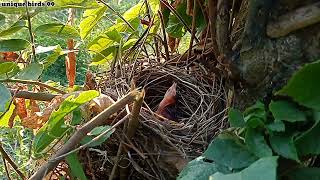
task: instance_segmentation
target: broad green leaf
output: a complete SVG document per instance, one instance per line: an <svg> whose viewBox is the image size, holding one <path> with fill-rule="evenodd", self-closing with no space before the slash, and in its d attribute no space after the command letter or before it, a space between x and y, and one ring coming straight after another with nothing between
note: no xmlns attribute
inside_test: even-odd
<svg viewBox="0 0 320 180"><path fill-rule="evenodd" d="M12 97L10 92L1 82L0 84L0 112L5 112L5 111L7 108L7 106L10 101Z"/></svg>
<svg viewBox="0 0 320 180"><path fill-rule="evenodd" d="M1 119L0 117L0 127L9 127L9 120L13 113L15 108L15 105L13 104L12 103L9 109L2 117ZM3 98L0 98L0 102L1 100Z"/></svg>
<svg viewBox="0 0 320 180"><path fill-rule="evenodd" d="M211 180L277 180L277 158L279 157L265 157L260 159L253 163L248 167L239 172L231 174L223 174L219 172L216 173L208 178Z"/></svg>
<svg viewBox="0 0 320 180"><path fill-rule="evenodd" d="M66 158L66 160L70 168L71 172L72 175L74 179L85 180L87 180L87 177L85 175L82 164L80 162L78 157L76 153L73 153L69 155Z"/></svg>
<svg viewBox="0 0 320 180"><path fill-rule="evenodd" d="M293 137L288 135L282 134L277 134L275 135L271 135L270 138L270 143L273 150L278 154L284 157L285 158L294 160L299 162L300 161L297 153L297 150L293 141Z"/></svg>
<svg viewBox="0 0 320 180"><path fill-rule="evenodd" d="M41 64L35 63L33 63L29 65L21 71L15 76L16 79L31 80L35 80L39 79L39 78L42 73L43 69L43 65Z"/></svg>
<svg viewBox="0 0 320 180"><path fill-rule="evenodd" d="M160 8L160 1L158 0L148 0L148 2L150 6L150 8L153 13L153 14L157 14L157 13Z"/></svg>
<svg viewBox="0 0 320 180"><path fill-rule="evenodd" d="M0 11L1 13L10 14L21 14L21 13L25 12L25 7L12 7L11 4L6 5L8 6L0 6ZM10 3L10 1L6 1L6 3Z"/></svg>
<svg viewBox="0 0 320 180"><path fill-rule="evenodd" d="M244 119L246 123L246 125L252 128L263 127L265 122L266 122L267 118L266 117L266 113L265 108L263 103L259 101L256 102L256 103L248 108L244 111Z"/></svg>
<svg viewBox="0 0 320 180"><path fill-rule="evenodd" d="M305 121L306 119L306 117L304 113L297 108L294 104L287 101L282 100L280 101L271 101L269 108L273 115L276 121L279 120L277 121L281 120L291 122L301 121Z"/></svg>
<svg viewBox="0 0 320 180"><path fill-rule="evenodd" d="M123 49L123 51L128 49L132 47L137 41L139 39L133 38L128 40L123 44L122 51Z"/></svg>
<svg viewBox="0 0 320 180"><path fill-rule="evenodd" d="M320 120L319 118L320 112L314 112L314 117L315 121L314 125L295 140L295 145L296 145L299 156L303 156L305 155L312 154L316 155L320 154L320 143L316 143L315 140L315 138L320 137Z"/></svg>
<svg viewBox="0 0 320 180"><path fill-rule="evenodd" d="M89 142L94 138L111 128L111 126L100 126L95 128L92 131L86 135L81 141L82 144L85 144ZM89 147L99 146L100 145L108 139L115 130L116 129L113 129L103 136L98 139L98 140L91 143L90 143Z"/></svg>
<svg viewBox="0 0 320 180"><path fill-rule="evenodd" d="M89 42L87 48L91 51L96 52L94 53L100 52L104 50L115 43L115 40L111 37L109 33L116 30L118 33L123 32L132 32L126 23L125 23L120 19L118 19L116 24L112 26L105 30L105 32L100 35ZM137 29L140 22L139 20L139 16L141 12L144 12L145 8L141 7L143 3L138 3L138 4L134 6L128 10L123 14L124 19L125 19L132 25L134 29Z"/></svg>
<svg viewBox="0 0 320 180"><path fill-rule="evenodd" d="M288 176L290 180L307 180L305 179L312 180L320 180L320 168L314 167L303 167L305 168L301 168L295 169L289 172L287 176Z"/></svg>
<svg viewBox="0 0 320 180"><path fill-rule="evenodd" d="M212 160L218 164L232 168L243 168L248 166L252 163L258 158L250 152L245 145L242 144L237 138L230 135L222 134L213 140L213 141L209 146L207 150L204 152L203 156L208 159Z"/></svg>
<svg viewBox="0 0 320 180"><path fill-rule="evenodd" d="M46 24L38 26L35 30L35 33L38 35L42 35L49 36L57 38L71 38L75 39L80 37L80 35L78 31L73 27L69 25L57 23L48 23L50 24Z"/></svg>
<svg viewBox="0 0 320 180"><path fill-rule="evenodd" d="M166 29L167 33L171 36L176 38L180 38L184 36L187 31L183 24L174 14L170 14L168 23ZM187 5L186 1L177 6L176 9L177 12L187 24L191 27L192 21L192 17L187 15L186 13Z"/></svg>
<svg viewBox="0 0 320 180"><path fill-rule="evenodd" d="M79 125L80 124L82 120L82 116L80 108L77 109L72 112L72 119L70 125L75 126L75 125Z"/></svg>
<svg viewBox="0 0 320 180"><path fill-rule="evenodd" d="M59 47L61 46L57 45L55 46L46 46L48 47L41 46L37 46L35 50L36 54L46 53L52 51L53 51Z"/></svg>
<svg viewBox="0 0 320 180"><path fill-rule="evenodd" d="M320 110L320 84L314 82L319 82L320 80L319 71L320 73L320 61L316 61L316 62L305 65L304 67L295 73L286 86L276 93L278 95L283 95L292 97L295 101L307 107L312 108L316 110Z"/></svg>
<svg viewBox="0 0 320 180"><path fill-rule="evenodd" d="M271 123L266 125L267 129L273 132L284 132L285 130L285 124L281 121L275 121Z"/></svg>
<svg viewBox="0 0 320 180"><path fill-rule="evenodd" d="M0 52L5 52L18 51L23 50L29 47L30 45L31 44L27 41L22 39L9 39L7 40L0 40Z"/></svg>
<svg viewBox="0 0 320 180"><path fill-rule="evenodd" d="M180 180L208 180L210 175L215 174L213 173L220 172L229 173L229 172L226 167L222 167L214 163L212 163L204 161L204 157L201 156L189 162L185 168L181 171L177 179Z"/></svg>
<svg viewBox="0 0 320 180"><path fill-rule="evenodd" d="M42 63L44 64L44 68L46 69L47 68L56 62L56 61L61 55L66 54L62 51L64 50L58 45L57 45L56 49L54 49L53 53L48 56L47 57Z"/></svg>
<svg viewBox="0 0 320 180"><path fill-rule="evenodd" d="M122 38L121 34L115 29L112 30L107 32L106 33L106 34L109 38L110 39L113 41L118 42L119 43Z"/></svg>
<svg viewBox="0 0 320 180"><path fill-rule="evenodd" d="M261 158L264 157L268 156L272 156L272 151L271 149L266 142L263 134L254 129L250 128L247 128L245 138L245 142L248 147L248 149L252 152L257 156Z"/></svg>
<svg viewBox="0 0 320 180"><path fill-rule="evenodd" d="M231 126L232 127L243 127L245 126L245 122L242 114L239 110L231 108L229 111L228 117L230 118L228 119Z"/></svg>
<svg viewBox="0 0 320 180"><path fill-rule="evenodd" d="M88 9L95 8L99 7L99 5L96 1L92 0L55 0L50 2L54 2L54 6L47 7L44 11L61 10L62 9L75 8Z"/></svg>
<svg viewBox="0 0 320 180"><path fill-rule="evenodd" d="M0 63L0 75L9 73L10 72L14 70L17 66L17 64L13 62L2 62L4 63Z"/></svg>
<svg viewBox="0 0 320 180"><path fill-rule="evenodd" d="M5 36L11 35L11 34L15 33L24 28L27 28L27 21L25 20L21 20L23 19L19 20L13 24L13 25L6 29L0 32L0 36L4 37Z"/></svg>
<svg viewBox="0 0 320 180"><path fill-rule="evenodd" d="M80 35L82 39L85 39L92 30L100 20L107 8L106 6L103 6L96 9L91 9L84 11L83 16L84 19L81 21L79 26L80 28Z"/></svg>
<svg viewBox="0 0 320 180"><path fill-rule="evenodd" d="M91 100L99 95L100 94L96 91L91 90L93 91L87 91L81 92L77 95L77 93L75 93L77 96L73 95L71 95L64 100L61 104L58 110L52 112L47 123L42 127L39 130L35 137L35 139L33 145L33 149L36 156L39 154L49 146L54 140L59 138L65 134L71 127L66 126L64 122L64 117L76 109L83 104Z"/></svg>
<svg viewBox="0 0 320 180"><path fill-rule="evenodd" d="M0 14L0 25L2 26L5 22L5 16L2 14Z"/></svg>
<svg viewBox="0 0 320 180"><path fill-rule="evenodd" d="M112 59L113 56L109 56L113 54L111 53L114 53L117 47L118 46L111 46L102 51L96 54L92 60L94 62L98 62L104 60L108 61L108 60Z"/></svg>

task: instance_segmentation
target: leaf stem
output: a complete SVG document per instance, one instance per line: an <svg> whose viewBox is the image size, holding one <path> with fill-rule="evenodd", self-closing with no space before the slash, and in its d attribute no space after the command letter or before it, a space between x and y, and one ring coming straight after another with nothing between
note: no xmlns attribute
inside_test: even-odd
<svg viewBox="0 0 320 180"><path fill-rule="evenodd" d="M32 28L30 16L27 3L27 0L23 0L25 1L25 6L26 12L28 23L28 29L29 31L30 39L32 46L32 50L33 58L34 62L38 62L36 60L35 43L34 38L32 31Z"/></svg>
<svg viewBox="0 0 320 180"><path fill-rule="evenodd" d="M17 79L3 79L5 80L0 80L0 82L12 82L26 84L31 84L41 86L51 90L62 94L66 94L67 93L59 89L43 83L38 81L27 80Z"/></svg>

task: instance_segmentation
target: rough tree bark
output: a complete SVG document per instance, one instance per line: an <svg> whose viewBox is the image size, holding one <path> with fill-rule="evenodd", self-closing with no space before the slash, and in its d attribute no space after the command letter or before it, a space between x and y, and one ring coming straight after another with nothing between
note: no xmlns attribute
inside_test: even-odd
<svg viewBox="0 0 320 180"><path fill-rule="evenodd" d="M309 62L320 60L320 6L318 0L307 0L303 1L295 0L283 0L279 1L265 0L235 0L241 2L240 9L235 18L235 22L231 31L230 38L233 45L240 44L233 48L234 51L240 51L240 58L233 62L240 70L241 78L244 81L243 86L236 88L235 107L242 109L252 104L257 100L268 96L273 92L282 87L297 69L301 68L301 66ZM296 23L301 23L301 17L307 19L308 23L304 23L298 28L296 27L291 30L286 30L288 33L277 38L271 38L267 33L267 25L271 25L268 28L272 28L272 25L283 23L284 19L299 12L302 14L298 16ZM305 8L312 6L311 10ZM295 20L291 18L290 23ZM309 15L312 10L313 15Z"/></svg>

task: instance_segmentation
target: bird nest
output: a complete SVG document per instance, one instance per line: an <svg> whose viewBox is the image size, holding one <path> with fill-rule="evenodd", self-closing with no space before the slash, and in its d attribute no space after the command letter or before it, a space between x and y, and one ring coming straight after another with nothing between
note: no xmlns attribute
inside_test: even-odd
<svg viewBox="0 0 320 180"><path fill-rule="evenodd" d="M226 128L227 124L225 118L227 108L226 92L223 85L223 79L216 76L208 76L205 71L198 67L188 68L181 66L160 63L156 61L152 62L148 62L140 60L135 64L124 66L114 72L110 71L105 74L100 74L100 83L99 85L101 92L115 98L124 95L129 92L132 86L138 87L145 90L144 104L140 112L140 125L131 141L125 138L121 138L123 134L122 130L117 130L111 138L100 149L104 149L107 153L109 157L115 157L120 142L125 142L130 150L123 160L134 167L129 170L131 179L138 179L142 176L147 179L174 179L180 170L185 166L188 161L202 154L207 147L213 137L221 131ZM155 112L168 89L173 83L177 83L176 90L176 102L174 108L174 119L169 119L165 118ZM104 161L104 169L108 169L102 176L110 175L115 160L112 158ZM120 170L126 167L121 167L120 162L119 166Z"/></svg>

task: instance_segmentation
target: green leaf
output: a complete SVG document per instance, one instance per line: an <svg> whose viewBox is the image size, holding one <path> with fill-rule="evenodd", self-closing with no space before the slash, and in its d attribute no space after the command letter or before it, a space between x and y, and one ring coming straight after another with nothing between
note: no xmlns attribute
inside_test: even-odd
<svg viewBox="0 0 320 180"><path fill-rule="evenodd" d="M99 5L96 1L90 0L54 0L54 6L46 7L48 8L43 8L44 10L42 11L48 11L65 9L74 8L88 9L95 8L99 7ZM52 0L51 2L53 2Z"/></svg>
<svg viewBox="0 0 320 180"><path fill-rule="evenodd" d="M1 118L0 121L0 127L9 127L9 120L13 113L15 108L15 105L13 104L12 103L8 111L6 112L5 113Z"/></svg>
<svg viewBox="0 0 320 180"><path fill-rule="evenodd" d="M15 33L24 28L27 28L27 21L25 20L18 20L18 21L13 24L13 25L6 29L0 32L0 36L5 37L3 36L13 35L11 34Z"/></svg>
<svg viewBox="0 0 320 180"><path fill-rule="evenodd" d="M5 22L5 16L2 14L0 14L0 25L2 26Z"/></svg>
<svg viewBox="0 0 320 180"><path fill-rule="evenodd" d="M169 16L169 20L166 29L167 33L171 36L176 38L180 38L184 36L187 31L182 22L174 14L170 14ZM191 27L192 17L186 14L187 4L186 2L179 4L176 8L177 13L178 13L187 24L191 26L188 27Z"/></svg>
<svg viewBox="0 0 320 180"><path fill-rule="evenodd" d="M214 175L210 176L210 180L277 180L277 158L279 157L265 157L258 160L245 169L239 172L231 174L223 174L219 172L215 173Z"/></svg>
<svg viewBox="0 0 320 180"><path fill-rule="evenodd" d="M110 60L111 58L112 60L113 55L112 57L112 53L114 53L116 48L118 47L116 46L109 46L109 47L102 51L96 54L92 60L93 62L97 62L105 60L106 61Z"/></svg>
<svg viewBox="0 0 320 180"><path fill-rule="evenodd" d="M59 57L64 54L66 53L62 51L64 50L59 46L61 45L57 45L53 52L53 53L48 56L47 57L42 63L44 64L44 68L46 69L50 66L54 64Z"/></svg>
<svg viewBox="0 0 320 180"><path fill-rule="evenodd" d="M213 140L213 141L209 146L207 150L204 152L203 156L208 159L212 160L221 165L226 166L232 168L243 168L248 166L252 163L258 158L250 152L245 145L244 145L238 141L237 137L234 137L230 135L222 134Z"/></svg>
<svg viewBox="0 0 320 180"><path fill-rule="evenodd" d="M276 121L279 120L277 121L281 120L290 122L305 121L306 119L306 117L304 113L297 108L294 104L287 101L282 100L280 101L271 101L269 108L273 115Z"/></svg>
<svg viewBox="0 0 320 180"><path fill-rule="evenodd" d="M18 51L23 50L29 47L30 45L31 44L27 41L22 39L10 39L8 40L0 40L0 52L7 52Z"/></svg>
<svg viewBox="0 0 320 180"><path fill-rule="evenodd" d="M37 35L41 35L53 37L58 38L63 38L65 39L70 38L75 39L80 38L80 35L78 31L73 27L69 25L57 23L48 23L50 24L46 24L38 26L35 30L35 32Z"/></svg>
<svg viewBox="0 0 320 180"><path fill-rule="evenodd" d="M319 82L320 80L319 71L320 73L320 61L316 61L318 62L311 63L306 65L301 69L295 73L286 86L276 93L278 95L283 95L292 97L295 101L307 107L312 108L316 110L320 110L320 84L314 82Z"/></svg>
<svg viewBox="0 0 320 180"><path fill-rule="evenodd" d="M257 156L261 158L264 157L268 156L272 156L272 151L270 147L267 144L262 133L257 131L257 130L251 128L247 128L245 138L245 142L249 149L251 151Z"/></svg>
<svg viewBox="0 0 320 180"><path fill-rule="evenodd" d="M76 109L83 104L91 100L99 95L100 94L96 91L90 90L92 91L86 91L79 93L76 97L75 95L71 95L64 100L61 104L58 110L52 112L47 123L39 129L38 133L36 134L33 146L34 153L36 156L41 153L56 139L58 139L66 133L71 127L67 126L64 122L64 117Z"/></svg>
<svg viewBox="0 0 320 180"><path fill-rule="evenodd" d="M273 132L284 132L285 130L285 124L281 121L275 121L271 123L266 125L267 129Z"/></svg>
<svg viewBox="0 0 320 180"><path fill-rule="evenodd" d="M16 79L31 80L38 80L40 76L41 75L43 70L43 65L41 64L33 63L29 65L21 71L15 76Z"/></svg>
<svg viewBox="0 0 320 180"><path fill-rule="evenodd" d="M73 153L69 155L66 158L66 160L71 170L71 173L74 179L87 180L87 177L86 177L81 163L80 162L78 157L76 153Z"/></svg>
<svg viewBox="0 0 320 180"><path fill-rule="evenodd" d="M2 62L4 63L0 63L0 75L5 74L6 74L12 71L16 68L17 68L17 64L13 62Z"/></svg>
<svg viewBox="0 0 320 180"><path fill-rule="evenodd" d="M232 128L233 127L243 127L245 126L245 122L242 114L239 110L231 108L229 111L228 118L229 116L229 122Z"/></svg>
<svg viewBox="0 0 320 180"><path fill-rule="evenodd" d="M111 126L100 126L95 128L91 131L91 132L86 135L88 136L86 136L81 140L81 144L85 144L89 142L99 135L111 128ZM108 139L115 130L116 129L113 129L106 134L99 138L98 140L91 143L90 143L89 147L99 146L100 145Z"/></svg>
<svg viewBox="0 0 320 180"><path fill-rule="evenodd" d="M204 157L201 156L189 162L185 168L181 171L177 179L180 180L208 180L210 175L211 175L217 172L222 172L229 173L229 172L225 167L221 167L218 165L217 164L204 161Z"/></svg>
<svg viewBox="0 0 320 180"><path fill-rule="evenodd" d="M320 180L320 168L314 167L305 167L301 168L295 169L289 172L287 176L288 176L290 180L307 180L305 179L312 180Z"/></svg>
<svg viewBox="0 0 320 180"><path fill-rule="evenodd" d="M320 119L318 118L320 113L320 112L314 112L314 118L316 122L314 124L311 128L306 131L300 136L295 140L295 144L297 148L298 154L301 156L312 154L316 155L320 154L320 143L316 143L315 140L315 138L320 136Z"/></svg>
<svg viewBox="0 0 320 180"><path fill-rule="evenodd" d="M96 9L91 9L84 11L83 15L84 19L81 21L79 26L80 28L80 35L82 39L85 39L92 30L101 19L103 15L107 8L106 6L103 6Z"/></svg>
<svg viewBox="0 0 320 180"><path fill-rule="evenodd" d="M7 108L7 106L10 101L12 97L10 92L1 82L0 84L0 112L5 112L5 111Z"/></svg>
<svg viewBox="0 0 320 180"><path fill-rule="evenodd" d="M82 116L80 108L77 109L72 112L72 119L70 125L75 126L75 125L79 125L80 124L82 120Z"/></svg>
<svg viewBox="0 0 320 180"><path fill-rule="evenodd" d="M300 162L297 152L297 150L293 141L293 137L288 135L282 134L277 134L275 135L271 135L270 138L270 142L271 146L276 153L284 157L285 158L294 160L298 162Z"/></svg>

